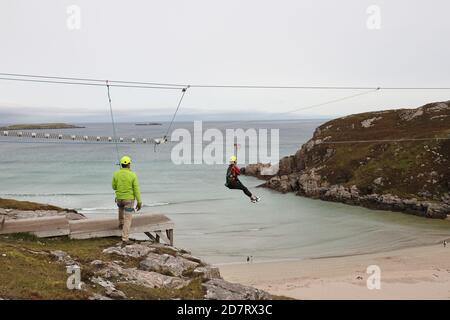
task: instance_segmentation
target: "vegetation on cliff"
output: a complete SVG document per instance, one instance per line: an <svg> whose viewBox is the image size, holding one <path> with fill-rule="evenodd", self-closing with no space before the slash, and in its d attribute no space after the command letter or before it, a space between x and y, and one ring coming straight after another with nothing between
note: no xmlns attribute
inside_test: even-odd
<svg viewBox="0 0 450 320"><path fill-rule="evenodd" d="M432 217L445 218L450 211L450 106L448 101L428 104L416 109L405 109L370 112L352 115L329 121L317 128L313 136L295 155L283 158L279 163L279 170L276 176L267 181L266 186L284 192L294 191L301 195L383 209L404 211ZM249 166L248 174L260 175L258 166Z"/></svg>
<svg viewBox="0 0 450 320"><path fill-rule="evenodd" d="M44 210L50 210L54 211L63 212L68 211L68 209L64 209L59 207L47 204L44 204L26 201L21 201L10 199L6 199L0 198L0 208L5 209L10 209L27 211Z"/></svg>

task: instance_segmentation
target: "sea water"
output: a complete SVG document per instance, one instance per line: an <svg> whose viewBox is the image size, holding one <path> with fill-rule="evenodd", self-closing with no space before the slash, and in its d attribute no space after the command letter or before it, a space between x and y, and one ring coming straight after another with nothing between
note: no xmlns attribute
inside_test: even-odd
<svg viewBox="0 0 450 320"><path fill-rule="evenodd" d="M234 263L245 262L248 256L253 256L253 262L263 261L284 260L359 254L434 243L450 237L450 221L431 220L404 214L375 210L300 197L293 194L283 194L257 187L262 181L247 176L241 179L254 193L262 197L262 202L254 204L240 191L227 189L224 185L226 165L173 165L170 156L173 143L157 146L155 152L152 144L119 145L119 153L130 155L133 160L133 169L139 175L144 205L142 212L167 214L175 223L175 246L188 248L195 254L212 263ZM48 203L64 207L74 208L88 216L97 217L117 216L111 184L112 172L117 169L117 157L114 144L74 143L65 143L0 137L0 197ZM237 123L215 122L203 123L204 128L280 128L280 156L294 154L324 120L297 120ZM157 126L137 126L133 123L118 123L117 134L124 137L162 137L167 129L167 123ZM84 128L63 130L67 134L111 136L111 124L81 124ZM193 129L193 123L178 122L174 128Z"/></svg>

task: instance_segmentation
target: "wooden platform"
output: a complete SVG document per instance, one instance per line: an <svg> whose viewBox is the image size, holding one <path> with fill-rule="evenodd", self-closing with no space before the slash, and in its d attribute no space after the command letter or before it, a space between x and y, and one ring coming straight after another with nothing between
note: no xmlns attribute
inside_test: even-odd
<svg viewBox="0 0 450 320"><path fill-rule="evenodd" d="M121 236L121 231L118 226L118 222L117 218L106 218L74 220L69 220L64 216L57 216L53 217L47 217L27 219L7 220L5 221L0 219L0 234L6 234L24 232L32 233L40 237L68 236L73 239L83 239L101 237ZM163 241L168 244L173 245L173 234L174 224L167 216L160 214L136 214L133 217L130 233L144 233L151 239L157 242Z"/></svg>

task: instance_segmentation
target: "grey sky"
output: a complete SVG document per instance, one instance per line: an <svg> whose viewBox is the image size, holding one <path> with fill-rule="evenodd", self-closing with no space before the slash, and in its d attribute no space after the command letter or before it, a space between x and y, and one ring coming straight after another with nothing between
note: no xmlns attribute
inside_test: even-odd
<svg viewBox="0 0 450 320"><path fill-rule="evenodd" d="M127 1L105 0L68 1L62 0L1 0L0 5L0 72L54 75L140 81L216 84L404 86L450 86L450 22L448 15L450 4L449 0L390 0L386 1L344 0L289 1L285 0L205 0ZM109 119L105 88L21 83L0 81L0 122L63 119L72 120ZM219 118L234 117L230 113L246 112L243 118L268 116L269 112L277 113L353 94L355 91L204 89L190 89L180 112L180 117L212 117L206 113L216 113ZM401 107L415 107L431 101L450 100L450 91L382 91L342 102L283 116L288 117L335 115ZM118 120L144 119L148 120L165 119L175 108L180 93L171 91L113 88L112 97ZM81 8L81 30L68 30L66 7L73 4ZM378 5L381 10L381 30L369 30L366 25L368 5Z"/></svg>

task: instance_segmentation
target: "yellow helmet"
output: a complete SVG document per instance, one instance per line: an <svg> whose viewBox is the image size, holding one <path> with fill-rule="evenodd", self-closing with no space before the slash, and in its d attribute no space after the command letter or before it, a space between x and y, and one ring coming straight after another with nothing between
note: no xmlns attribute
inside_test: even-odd
<svg viewBox="0 0 450 320"><path fill-rule="evenodd" d="M236 162L237 161L237 157L233 155L233 156L230 157L230 162Z"/></svg>
<svg viewBox="0 0 450 320"><path fill-rule="evenodd" d="M131 158L128 156L123 156L120 160L120 164L125 165L131 164Z"/></svg>

